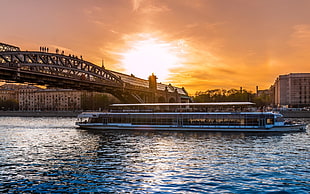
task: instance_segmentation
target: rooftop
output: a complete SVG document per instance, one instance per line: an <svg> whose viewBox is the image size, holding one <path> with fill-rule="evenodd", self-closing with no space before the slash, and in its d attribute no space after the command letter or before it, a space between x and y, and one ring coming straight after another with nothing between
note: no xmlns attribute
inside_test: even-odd
<svg viewBox="0 0 310 194"><path fill-rule="evenodd" d="M144 87L149 88L149 80L143 79L136 77L133 75L129 75L113 71L110 70L112 73L121 78L124 82L129 83L136 86ZM168 92L175 92L175 90L178 94L187 96L188 95L185 89L183 88L173 86L170 84L166 85L168 84L157 83L157 90L165 91L167 88Z"/></svg>

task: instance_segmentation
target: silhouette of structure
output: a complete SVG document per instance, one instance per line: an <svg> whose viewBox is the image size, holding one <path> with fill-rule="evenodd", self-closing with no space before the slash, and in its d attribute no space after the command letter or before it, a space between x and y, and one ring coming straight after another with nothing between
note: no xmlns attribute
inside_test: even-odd
<svg viewBox="0 0 310 194"><path fill-rule="evenodd" d="M125 102L134 102L138 103L149 102L188 102L189 98L187 93L184 88L173 87L172 85L158 84L155 75L151 75L148 81L140 78L105 69L94 64L72 55L67 56L63 54L38 51L22 51L17 47L2 43L0 43L0 79L13 82L34 84L43 85L54 87L103 92L111 93L122 101Z"/></svg>

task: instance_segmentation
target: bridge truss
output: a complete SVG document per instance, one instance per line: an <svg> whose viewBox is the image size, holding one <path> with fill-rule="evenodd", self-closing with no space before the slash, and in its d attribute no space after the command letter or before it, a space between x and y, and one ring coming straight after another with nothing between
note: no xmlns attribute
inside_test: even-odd
<svg viewBox="0 0 310 194"><path fill-rule="evenodd" d="M0 52L0 79L10 80L18 82L26 82L59 87L70 88L96 90L104 91L103 88L123 88L124 83L121 79L105 69L91 63L75 57L68 56L57 54L41 52L17 51L7 51L3 52Z"/></svg>
<svg viewBox="0 0 310 194"><path fill-rule="evenodd" d="M35 51L22 51L17 47L1 43L0 44L0 80L23 83L42 85L54 87L93 91L110 93L117 97L124 102L137 102L141 103L146 102L158 102L155 98L159 96L163 97L167 100L172 97L176 99L185 94L177 92L175 88L171 91L158 89L154 88L150 88L148 81L142 80L124 76L116 72L111 71L79 58L56 53L41 52ZM137 80L140 84L136 84Z"/></svg>
<svg viewBox="0 0 310 194"><path fill-rule="evenodd" d="M3 43L0 43L0 52L7 51L20 51L19 47L14 46Z"/></svg>

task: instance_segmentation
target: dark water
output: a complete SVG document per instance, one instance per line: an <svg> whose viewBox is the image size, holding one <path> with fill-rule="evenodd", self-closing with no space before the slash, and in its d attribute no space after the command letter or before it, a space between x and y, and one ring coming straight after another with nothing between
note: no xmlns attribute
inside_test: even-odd
<svg viewBox="0 0 310 194"><path fill-rule="evenodd" d="M99 132L76 129L74 125L75 118L36 118L0 117L0 193L81 193L85 192L102 193L299 193L310 193L310 132L292 133L266 135L235 133L196 133L174 132L154 132L106 131Z"/></svg>

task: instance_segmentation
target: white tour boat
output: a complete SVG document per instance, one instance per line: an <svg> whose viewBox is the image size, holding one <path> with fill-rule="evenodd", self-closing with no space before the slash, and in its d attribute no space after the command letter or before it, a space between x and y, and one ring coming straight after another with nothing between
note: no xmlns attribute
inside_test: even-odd
<svg viewBox="0 0 310 194"><path fill-rule="evenodd" d="M78 121L75 123L81 128L89 129L120 130L138 130L171 131L207 131L230 132L289 132L306 131L306 124L296 123L289 123L285 122L281 114L272 112L252 112L244 111L244 106L253 105L253 103L247 102L229 102L227 103L165 103L143 104L115 104L110 106L113 108L117 108L117 110L113 110L109 112L85 112L78 115ZM173 109L173 111L157 111L152 109ZM231 110L219 113L218 108L223 109L223 108ZM213 111L206 111L210 109Z"/></svg>

